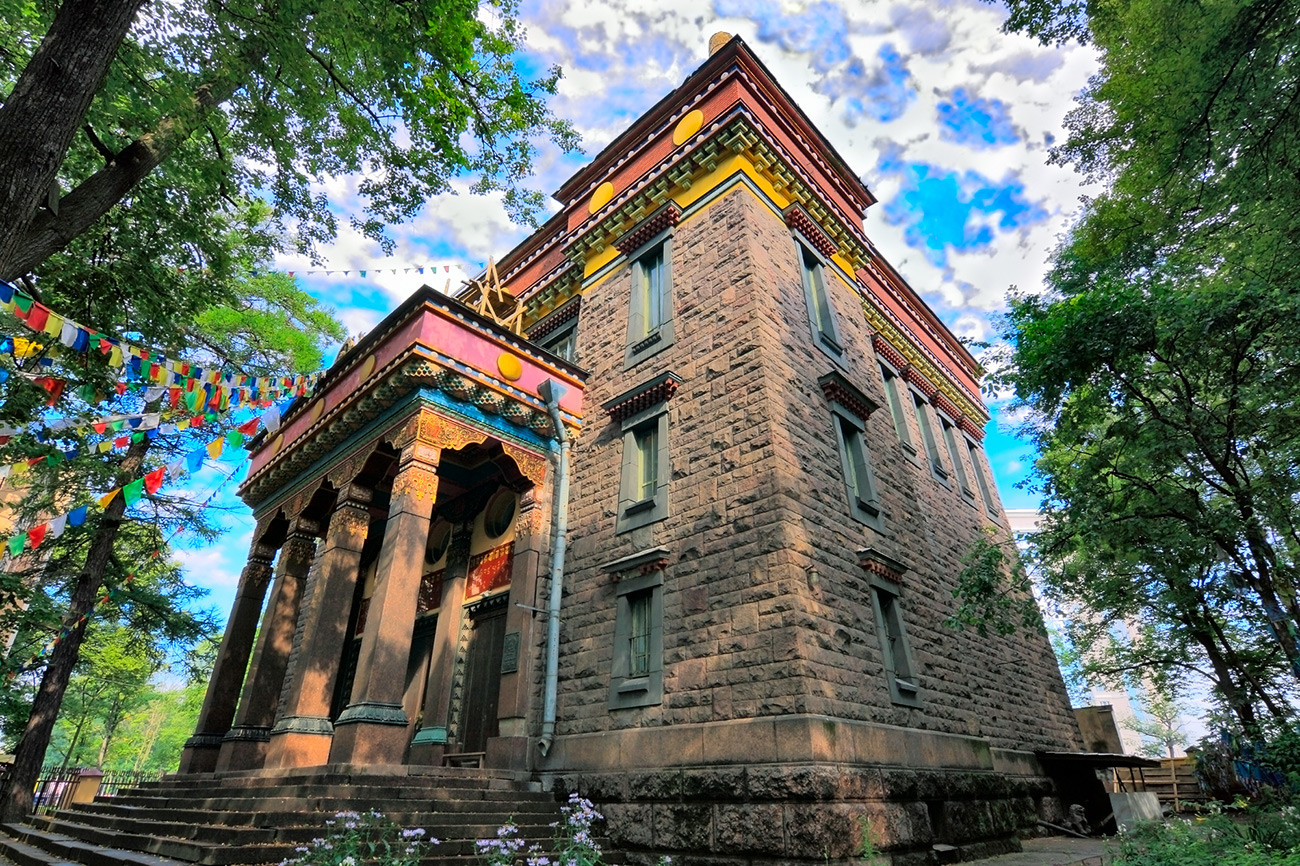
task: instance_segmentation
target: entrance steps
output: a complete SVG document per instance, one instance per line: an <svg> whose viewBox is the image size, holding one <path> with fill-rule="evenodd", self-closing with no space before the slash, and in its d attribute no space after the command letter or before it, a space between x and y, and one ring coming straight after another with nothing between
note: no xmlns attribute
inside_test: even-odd
<svg viewBox="0 0 1300 866"><path fill-rule="evenodd" d="M429 848L423 866L469 866L475 862L475 840L496 837L498 828L512 820L524 840L549 848L554 823L561 820L560 803L526 775L473 768L390 767L360 768L332 766L313 769L176 776L121 791L117 795L0 827L0 858L21 866L52 866L71 862L88 866L226 866L277 863L296 854L294 849L326 834L326 823L340 811L381 812L402 828L421 828L442 843Z"/></svg>

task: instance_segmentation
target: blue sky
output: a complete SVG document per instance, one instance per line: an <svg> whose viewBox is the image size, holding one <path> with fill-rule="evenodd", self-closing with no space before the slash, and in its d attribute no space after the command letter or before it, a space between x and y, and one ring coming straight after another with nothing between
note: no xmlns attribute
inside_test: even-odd
<svg viewBox="0 0 1300 866"><path fill-rule="evenodd" d="M959 336L991 340L1009 287L1038 291L1048 256L1070 223L1083 189L1070 169L1046 164L1048 146L1063 137L1061 121L1096 65L1089 50L1048 48L999 32L1005 10L976 0L793 3L774 0L523 0L520 13L527 32L521 68L543 70L557 63L565 72L552 110L575 123L592 155L704 61L710 34L720 31L742 34L774 74L881 201L866 214L866 229L873 242ZM421 283L456 285L491 256L499 257L527 234L507 219L498 197L470 197L466 180L457 195L439 196L412 223L392 229L396 252L386 259L376 244L347 230L324 252L328 269L353 273L307 276L311 263L286 256L277 266L298 272L302 286L338 310L352 333L366 331ZM215 546L182 554L194 581L211 588L213 605L228 609L249 542L252 518L235 507L226 519L232 530ZM1037 499L1015 487L1033 462L1029 447L1010 434L1015 422L998 398L985 445L1006 507L1034 507ZM547 150L539 160L533 185L549 195L588 158ZM337 178L323 189L342 213L359 206L355 178ZM404 269L435 264L437 278Z"/></svg>

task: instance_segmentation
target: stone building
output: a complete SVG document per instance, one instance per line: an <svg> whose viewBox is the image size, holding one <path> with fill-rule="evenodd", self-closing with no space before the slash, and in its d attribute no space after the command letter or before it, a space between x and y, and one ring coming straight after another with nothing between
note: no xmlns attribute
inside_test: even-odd
<svg viewBox="0 0 1300 866"><path fill-rule="evenodd" d="M963 553L982 532L1007 530L981 443L988 414L978 395L979 365L870 243L862 218L875 198L740 39L716 39L709 59L557 191L560 212L497 264L502 294L488 278L457 300L423 289L338 360L310 400L292 408L278 433L254 442L251 472L241 491L259 525L198 728L184 753L184 772L270 771L332 764L469 766L514 771L593 797L607 815L609 839L632 855L687 854L728 862L851 858L864 830L899 863L1006 851L1054 802L1038 753L1078 751L1082 744L1051 648L1040 635L981 636L944 627Z"/></svg>

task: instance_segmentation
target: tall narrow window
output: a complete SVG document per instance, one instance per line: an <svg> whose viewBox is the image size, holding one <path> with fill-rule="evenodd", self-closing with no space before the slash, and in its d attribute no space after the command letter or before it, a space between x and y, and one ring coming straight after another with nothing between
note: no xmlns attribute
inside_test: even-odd
<svg viewBox="0 0 1300 866"><path fill-rule="evenodd" d="M844 353L840 342L836 320L828 289L824 261L808 246L798 241L802 279L814 342L822 350L838 361Z"/></svg>
<svg viewBox="0 0 1300 866"><path fill-rule="evenodd" d="M866 445L865 422L877 406L837 371L821 376L818 381L829 402L837 442L849 509L854 518L877 529L883 529L883 515Z"/></svg>
<svg viewBox="0 0 1300 866"><path fill-rule="evenodd" d="M631 294L628 319L627 347L625 354L625 369L630 367L672 345L674 338L671 281L671 230L660 234L631 255Z"/></svg>
<svg viewBox="0 0 1300 866"><path fill-rule="evenodd" d="M657 489L659 480L658 425L654 423L648 423L633 430L636 455L636 470L637 500L642 501L653 499Z"/></svg>
<svg viewBox="0 0 1300 866"><path fill-rule="evenodd" d="M620 473L616 532L621 533L667 518L669 505L670 459L668 447L668 401L682 380L669 371L605 403L603 407L620 426L622 441L622 463Z"/></svg>
<svg viewBox="0 0 1300 866"><path fill-rule="evenodd" d="M644 256L639 260L637 270L639 283L636 293L636 301L640 309L639 332L633 337L642 338L658 331L664 321L662 295L664 271L663 246L659 246Z"/></svg>
<svg viewBox="0 0 1300 866"><path fill-rule="evenodd" d="M633 677L643 677L649 675L650 667L651 616L652 591L645 591L628 595L629 621L628 650L628 676Z"/></svg>
<svg viewBox="0 0 1300 866"><path fill-rule="evenodd" d="M663 572L655 569L644 574L629 570L621 573L615 587L617 595L614 628L614 642L608 707L612 710L649 706L661 703L663 696Z"/></svg>
<svg viewBox="0 0 1300 866"><path fill-rule="evenodd" d="M872 575L870 579L872 600L887 682L892 702L912 706L919 706L919 689L902 614L901 587L892 581Z"/></svg>
<svg viewBox="0 0 1300 866"><path fill-rule="evenodd" d="M891 416L896 434L903 449L909 457L915 458L916 452L905 415L900 393L900 385L898 377L893 371L881 364L880 368L890 409Z"/></svg>
<svg viewBox="0 0 1300 866"><path fill-rule="evenodd" d="M969 484L957 442L955 427L945 418L940 415L940 421L945 442L961 494L965 497L973 501L974 497Z"/></svg>
<svg viewBox="0 0 1300 866"><path fill-rule="evenodd" d="M912 392L913 402L916 418L932 473L934 477L945 484L949 484L948 475L942 464L930 415L930 406L925 397L918 393Z"/></svg>
<svg viewBox="0 0 1300 866"><path fill-rule="evenodd" d="M997 506L992 496L989 482L985 472L982 449L973 442L967 438L966 443L977 484L986 511L994 520L998 519Z"/></svg>

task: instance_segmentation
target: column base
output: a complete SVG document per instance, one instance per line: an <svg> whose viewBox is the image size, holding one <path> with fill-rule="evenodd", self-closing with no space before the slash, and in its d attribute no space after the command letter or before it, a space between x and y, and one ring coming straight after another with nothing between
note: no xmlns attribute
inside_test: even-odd
<svg viewBox="0 0 1300 866"><path fill-rule="evenodd" d="M215 771L223 739L222 734L196 733L185 742L183 749L178 772L182 774L210 773Z"/></svg>
<svg viewBox="0 0 1300 866"><path fill-rule="evenodd" d="M217 771L259 769L264 765L270 739L270 728L263 726L245 726L233 727L224 737L216 767Z"/></svg>
<svg viewBox="0 0 1300 866"><path fill-rule="evenodd" d="M411 742L408 755L408 763L417 765L430 766L442 766L443 756L447 750L448 740L446 727L440 726L428 726L420 729L415 735Z"/></svg>
<svg viewBox="0 0 1300 866"><path fill-rule="evenodd" d="M401 705L375 702L360 702L349 706L336 721L333 740L329 757L331 763L362 764L402 764L409 741L409 721Z"/></svg>
<svg viewBox="0 0 1300 866"><path fill-rule="evenodd" d="M318 766L328 764L334 731L333 725L327 717L291 716L280 720L271 731L264 766L269 768L284 767Z"/></svg>

